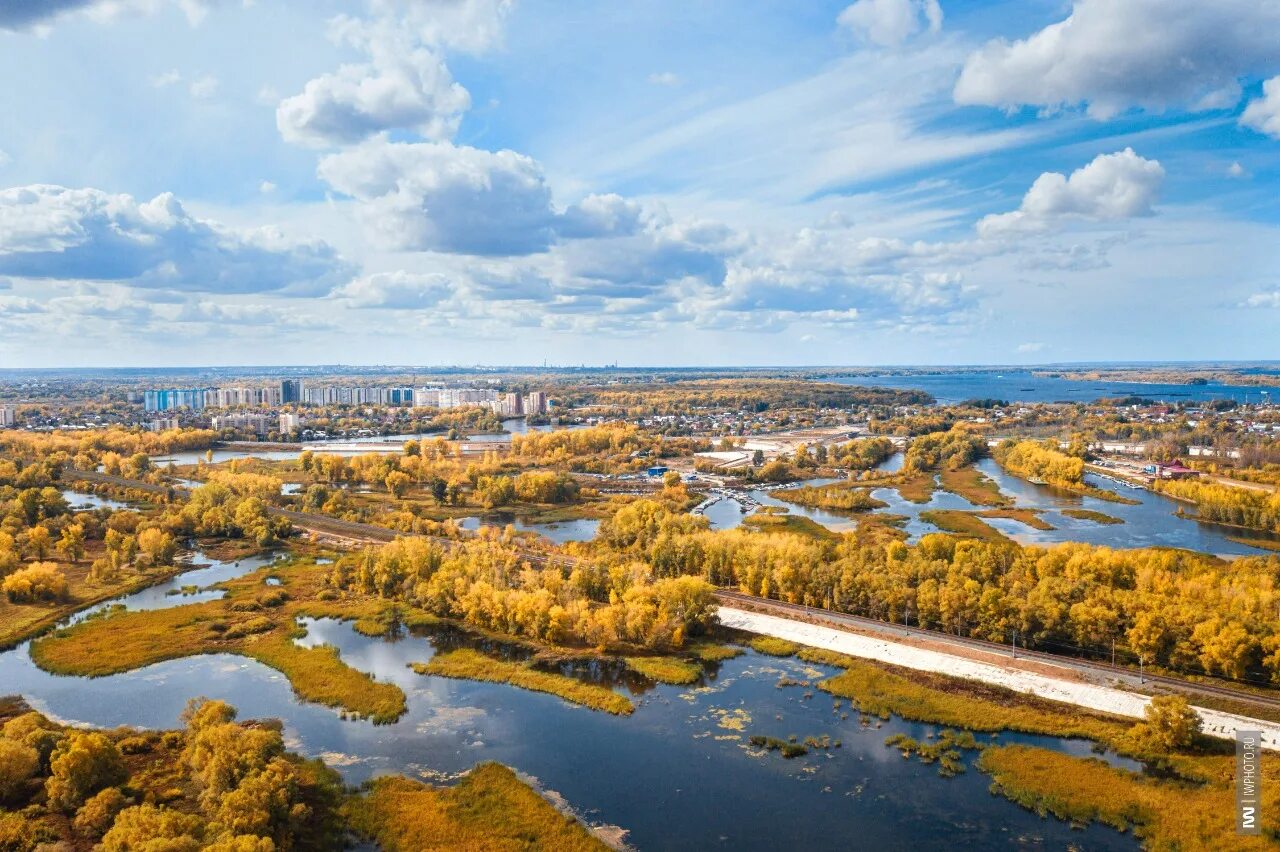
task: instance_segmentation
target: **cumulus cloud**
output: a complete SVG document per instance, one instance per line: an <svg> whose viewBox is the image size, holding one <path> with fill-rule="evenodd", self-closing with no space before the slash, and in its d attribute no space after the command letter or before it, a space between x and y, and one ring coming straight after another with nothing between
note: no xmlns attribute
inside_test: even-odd
<svg viewBox="0 0 1280 852"><path fill-rule="evenodd" d="M176 5L182 10L193 25L202 21L209 10L225 0L159 0L7 0L0 4L0 30L20 31L48 25L61 16L71 13L83 11L99 19L108 19L130 13L149 13L167 5Z"/></svg>
<svg viewBox="0 0 1280 852"><path fill-rule="evenodd" d="M359 201L362 220L381 245L394 250L433 251L481 255L521 255L545 250L554 238L555 213L551 201L551 192L536 161L509 150L491 152L447 143L392 143L380 138L321 158L318 174L334 189Z"/></svg>
<svg viewBox="0 0 1280 852"><path fill-rule="evenodd" d="M1250 172L1238 161L1234 161L1227 167L1226 172L1227 176L1232 178L1239 179L1249 178Z"/></svg>
<svg viewBox="0 0 1280 852"><path fill-rule="evenodd" d="M1263 88L1263 96L1253 100L1249 103L1240 118L1240 124L1280 140L1280 76L1264 81Z"/></svg>
<svg viewBox="0 0 1280 852"><path fill-rule="evenodd" d="M1143 159L1130 148L1113 154L1100 155L1087 165L1073 172L1069 177L1057 172L1047 172L1040 175L1025 195L1019 208L1008 213L985 216L977 225L979 236L992 238L1011 233L1046 230L1064 220L1076 219L1095 220L1110 220L1152 215L1151 206L1158 196L1165 173L1159 161Z"/></svg>
<svg viewBox="0 0 1280 852"><path fill-rule="evenodd" d="M1133 107L1155 110L1178 108L1201 110L1231 107L1241 99L1240 78L1280 67L1276 33L1280 31L1280 2L1273 0L1076 0L1070 16L1019 41L994 40L969 56L953 91L957 103L1012 108L1028 104L1052 110L1086 104L1089 115L1103 120Z"/></svg>
<svg viewBox="0 0 1280 852"><path fill-rule="evenodd" d="M434 307L454 294L456 287L450 277L439 273L418 274L405 271L367 274L352 280L334 295L345 298L353 307L368 308L386 308L412 310Z"/></svg>
<svg viewBox="0 0 1280 852"><path fill-rule="evenodd" d="M33 279L112 281L155 290L241 294L271 292L287 295L323 294L349 279L353 270L326 242L290 242L275 229L237 231L191 216L174 196L166 193L141 204L128 195L112 195L96 189L71 189L47 184L0 190L0 274Z"/></svg>
<svg viewBox="0 0 1280 852"><path fill-rule="evenodd" d="M1280 290L1257 293L1249 296L1244 302L1243 307L1251 308L1272 309L1280 309Z"/></svg>
<svg viewBox="0 0 1280 852"><path fill-rule="evenodd" d="M843 10L837 17L837 23L862 39L884 47L892 47L900 45L908 39L924 30L934 34L941 29L943 14L937 0L859 0Z"/></svg>
<svg viewBox="0 0 1280 852"><path fill-rule="evenodd" d="M369 62L343 65L337 71L309 80L301 93L280 102L277 108L277 126L286 141L322 148L354 143L385 130L406 129L432 140L450 139L471 102L467 91L454 81L442 57L432 48L415 41L410 31L387 19L368 22L342 17L333 27L338 41L349 43L369 56Z"/></svg>

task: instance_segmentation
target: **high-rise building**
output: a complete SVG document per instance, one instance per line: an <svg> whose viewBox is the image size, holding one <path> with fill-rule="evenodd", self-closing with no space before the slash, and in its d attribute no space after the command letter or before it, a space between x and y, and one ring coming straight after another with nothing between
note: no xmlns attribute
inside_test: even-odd
<svg viewBox="0 0 1280 852"><path fill-rule="evenodd" d="M545 392L537 391L524 396L524 414L545 414L548 410L548 401Z"/></svg>
<svg viewBox="0 0 1280 852"><path fill-rule="evenodd" d="M280 382L280 390L281 402L285 404L300 403L303 401L303 394L304 388L302 380L298 379L287 379Z"/></svg>
<svg viewBox="0 0 1280 852"><path fill-rule="evenodd" d="M0 406L0 428L9 427L16 424L16 407L11 405Z"/></svg>
<svg viewBox="0 0 1280 852"><path fill-rule="evenodd" d="M192 410L201 410L205 405L206 389L169 389L165 390L147 390L144 395L144 406L147 411L167 411L182 408L188 408Z"/></svg>
<svg viewBox="0 0 1280 852"><path fill-rule="evenodd" d="M291 434L300 430L301 426L301 419L299 415L290 413L281 413L279 416L279 432L282 434Z"/></svg>

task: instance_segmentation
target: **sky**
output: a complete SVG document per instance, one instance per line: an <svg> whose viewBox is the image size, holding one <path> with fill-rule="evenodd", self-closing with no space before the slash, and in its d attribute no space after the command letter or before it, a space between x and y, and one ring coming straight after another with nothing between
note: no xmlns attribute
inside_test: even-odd
<svg viewBox="0 0 1280 852"><path fill-rule="evenodd" d="M1280 354L1280 0L856 0L633 0L0 0L0 222L0 367L295 364L878 365L1278 359Z"/></svg>

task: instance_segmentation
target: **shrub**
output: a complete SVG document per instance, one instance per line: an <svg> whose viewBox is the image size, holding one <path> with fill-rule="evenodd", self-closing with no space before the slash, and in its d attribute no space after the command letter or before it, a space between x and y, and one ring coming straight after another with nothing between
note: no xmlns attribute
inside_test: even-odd
<svg viewBox="0 0 1280 852"><path fill-rule="evenodd" d="M51 776L46 782L46 789L51 805L70 811L78 808L87 797L103 787L116 785L126 780L127 774L119 751L115 744L103 734L95 732L75 732L68 735L57 748L50 763Z"/></svg>
<svg viewBox="0 0 1280 852"><path fill-rule="evenodd" d="M111 826L117 815L129 802L119 787L109 787L102 790L85 802L74 818L74 825L77 831L95 838L103 835Z"/></svg>
<svg viewBox="0 0 1280 852"><path fill-rule="evenodd" d="M27 745L3 738L0 742L0 801L6 801L16 798L18 793L22 791L27 783L36 773L40 764L39 755L35 749Z"/></svg>
<svg viewBox="0 0 1280 852"><path fill-rule="evenodd" d="M15 572L4 579L3 590L10 602L17 603L49 602L66 600L68 596L68 585L65 577L55 563L37 562Z"/></svg>

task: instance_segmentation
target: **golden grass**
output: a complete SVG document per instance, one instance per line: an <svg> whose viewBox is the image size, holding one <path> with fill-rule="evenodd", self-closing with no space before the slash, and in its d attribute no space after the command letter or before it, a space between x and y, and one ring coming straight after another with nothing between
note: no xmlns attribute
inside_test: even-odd
<svg viewBox="0 0 1280 852"><path fill-rule="evenodd" d="M744 519L743 526L763 533L782 533L798 535L819 540L837 540L839 535L813 520L803 516L765 512L757 512Z"/></svg>
<svg viewBox="0 0 1280 852"><path fill-rule="evenodd" d="M1047 531L1056 529L1041 517L1038 510L1023 508L1002 508L982 511L975 513L980 518L1005 518L1015 520L1025 525L1038 530Z"/></svg>
<svg viewBox="0 0 1280 852"><path fill-rule="evenodd" d="M472 649L464 648L438 654L428 662L412 664L413 670L419 674L506 684L529 690L547 693L586 707L618 715L630 715L635 707L628 698L610 689L562 675L538 670L527 664L499 660Z"/></svg>
<svg viewBox="0 0 1280 852"><path fill-rule="evenodd" d="M1012 506L1013 500L1001 492L997 483L971 465L956 470L944 469L940 475L941 486L946 490L956 494L976 505L999 507Z"/></svg>
<svg viewBox="0 0 1280 852"><path fill-rule="evenodd" d="M1097 759L1080 758L1029 746L988 747L979 758L979 768L993 777L991 790L1043 815L1049 814L1081 824L1098 821L1123 830L1133 829L1147 848L1177 850L1246 850L1275 848L1275 837L1280 829L1280 758L1264 755L1260 816L1265 836L1253 837L1236 835L1234 822L1233 757L1204 758L1200 761L1215 769L1201 786L1143 777L1111 766Z"/></svg>
<svg viewBox="0 0 1280 852"><path fill-rule="evenodd" d="M345 809L349 826L378 844L384 852L428 852L432 850L468 850L472 852L517 852L521 850L556 850L560 852L593 852L608 849L574 818L558 811L507 768L493 762L478 765L453 788L432 787L400 776L375 779L367 793L349 801Z"/></svg>
<svg viewBox="0 0 1280 852"><path fill-rule="evenodd" d="M705 662L719 662L734 658L743 654L744 650L738 647L705 641L692 643L685 648L686 652L696 659Z"/></svg>
<svg viewBox="0 0 1280 852"><path fill-rule="evenodd" d="M651 680L661 683L675 685L686 685L696 682L703 672L699 665L683 660L669 657L625 657L627 668Z"/></svg>
<svg viewBox="0 0 1280 852"><path fill-rule="evenodd" d="M87 558L76 564L58 562L68 582L68 600L63 602L20 604L11 602L0 594L0 650L8 649L47 630L75 613L107 600L133 593L167 580L188 567L182 566L159 568L146 572L124 571L112 582L92 583L87 579L91 561Z"/></svg>
<svg viewBox="0 0 1280 852"><path fill-rule="evenodd" d="M1085 509L1062 509L1062 514L1066 516L1081 520L1085 520L1100 524L1109 525L1116 525L1125 523L1122 519L1097 511Z"/></svg>
<svg viewBox="0 0 1280 852"><path fill-rule="evenodd" d="M817 684L820 688L838 697L851 699L864 714L886 717L891 713L908 720L939 724L967 730L992 732L1006 730L1063 737L1081 737L1108 744L1119 744L1132 726L1132 720L1107 717L1065 704L1038 698L989 684L924 672L904 670L821 649L802 648L798 656L809 662L842 667L845 671Z"/></svg>
<svg viewBox="0 0 1280 852"><path fill-rule="evenodd" d="M1007 537L972 513L956 510L931 510L920 513L920 519L934 525L941 530L961 536L988 541L1011 541Z"/></svg>
<svg viewBox="0 0 1280 852"><path fill-rule="evenodd" d="M236 610L280 588L295 595L314 583L321 569L313 565L299 565L287 568L268 567L221 585L229 591L225 599L147 611L121 611L88 620L35 641L30 655L41 668L60 675L103 676L129 671L167 660L209 653L230 653L254 659L285 674L299 698L340 709L345 713L383 723L394 721L405 712L405 695L395 684L381 683L343 663L335 649L328 647L305 648L294 643L297 615L324 615L322 602L297 602L290 600L274 608ZM348 606L345 617L358 617L382 602L360 602ZM267 588L263 581L267 575L279 576L285 585Z"/></svg>
<svg viewBox="0 0 1280 852"><path fill-rule="evenodd" d="M916 503L928 503L936 487L933 473L922 473L903 476L894 486L903 500Z"/></svg>
<svg viewBox="0 0 1280 852"><path fill-rule="evenodd" d="M751 648L762 654L777 656L791 656L801 649L799 644L771 636L758 636L750 640Z"/></svg>

